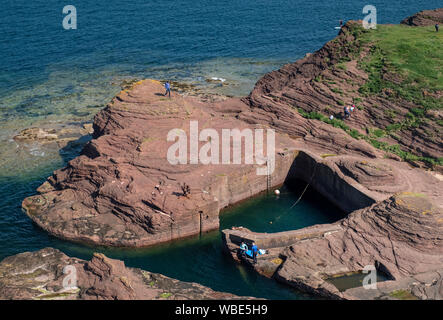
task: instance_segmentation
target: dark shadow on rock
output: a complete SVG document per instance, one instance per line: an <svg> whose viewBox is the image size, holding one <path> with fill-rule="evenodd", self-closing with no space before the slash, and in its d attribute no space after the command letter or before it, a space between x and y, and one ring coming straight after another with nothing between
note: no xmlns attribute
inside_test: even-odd
<svg viewBox="0 0 443 320"><path fill-rule="evenodd" d="M83 149L88 142L92 140L92 136L93 135L89 134L80 137L76 140L71 141L67 143L67 145L59 150L59 153L65 163L69 162L71 160L80 155Z"/></svg>

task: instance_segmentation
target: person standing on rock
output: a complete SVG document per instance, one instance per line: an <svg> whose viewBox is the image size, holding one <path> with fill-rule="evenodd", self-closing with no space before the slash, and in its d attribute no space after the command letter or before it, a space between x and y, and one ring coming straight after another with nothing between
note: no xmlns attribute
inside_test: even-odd
<svg viewBox="0 0 443 320"><path fill-rule="evenodd" d="M344 109L344 117L345 119L350 118L350 110L348 106L345 106Z"/></svg>
<svg viewBox="0 0 443 320"><path fill-rule="evenodd" d="M257 262L257 258L258 248L256 244L255 243L254 241L252 244L251 252L252 250L254 264L258 263Z"/></svg>
<svg viewBox="0 0 443 320"><path fill-rule="evenodd" d="M169 81L166 81L165 86L166 91L164 95L165 96L169 94L169 97L171 97L171 86Z"/></svg>

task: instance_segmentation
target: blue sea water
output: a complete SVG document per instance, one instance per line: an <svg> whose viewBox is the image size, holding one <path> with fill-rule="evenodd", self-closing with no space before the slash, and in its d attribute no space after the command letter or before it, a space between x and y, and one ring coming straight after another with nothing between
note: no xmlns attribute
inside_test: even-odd
<svg viewBox="0 0 443 320"><path fill-rule="evenodd" d="M80 122L87 121L120 90L120 83L126 80L146 78L169 79L192 84L204 91L239 96L248 94L259 77L268 72L318 49L337 34L338 20L363 19L362 9L367 3L377 7L378 23L398 23L402 19L418 11L441 6L441 1L431 0L401 1L370 1L350 0L332 1L270 0L236 1L232 0L108 1L2 0L0 26L0 259L12 254L52 246L82 258L89 258L93 251L104 251L111 256L124 259L127 265L144 268L188 281L196 281L218 290L270 298L302 298L306 296L293 292L237 266L221 254L219 231L202 237L143 250L113 250L76 245L54 239L33 225L21 211L21 200L32 194L53 170L61 167L79 152L77 148L69 154L62 154L55 150L39 150L37 146L18 145L11 139L20 129L52 123ZM340 215L327 207L317 207L315 199L307 197L291 215L281 218L285 223L269 225L269 221L282 214L299 194L289 191L276 202L274 198L263 197L229 210L221 219L222 228L240 224L261 231L274 232L334 220ZM70 3L77 8L78 30L64 30L62 8ZM225 85L219 86L205 81L213 77L225 78ZM194 268L184 260L187 256L194 256ZM260 219L253 219L250 212L259 212Z"/></svg>

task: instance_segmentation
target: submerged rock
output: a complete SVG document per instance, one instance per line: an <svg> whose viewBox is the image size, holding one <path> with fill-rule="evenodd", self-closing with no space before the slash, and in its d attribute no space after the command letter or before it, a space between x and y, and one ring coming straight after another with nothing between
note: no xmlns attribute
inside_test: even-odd
<svg viewBox="0 0 443 320"><path fill-rule="evenodd" d="M111 259L102 254L97 253L88 261L69 257L57 249L47 248L38 251L21 253L7 258L0 262L0 299L53 300L137 300L141 299L166 300L239 299L240 297L227 293L216 292L211 289L195 283L184 282L158 274L135 268L127 268L123 261Z"/></svg>
<svg viewBox="0 0 443 320"><path fill-rule="evenodd" d="M51 144L58 148L64 148L70 144L75 144L76 140L81 140L82 137L91 135L93 131L92 124L90 123L76 123L67 125L63 124L46 125L46 127L33 127L24 129L12 138L17 142L25 145L35 143L51 147Z"/></svg>
<svg viewBox="0 0 443 320"><path fill-rule="evenodd" d="M15 136L14 135L14 140L19 141L52 141L58 139L58 136L55 129L45 129L39 128L33 127L35 128L30 128L22 130L20 133Z"/></svg>

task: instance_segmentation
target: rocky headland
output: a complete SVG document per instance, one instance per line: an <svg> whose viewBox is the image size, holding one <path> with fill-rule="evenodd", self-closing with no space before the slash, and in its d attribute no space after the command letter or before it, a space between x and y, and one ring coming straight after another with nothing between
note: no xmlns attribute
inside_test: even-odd
<svg viewBox="0 0 443 320"><path fill-rule="evenodd" d="M443 23L443 11L440 9L436 9L432 10L424 10L417 13L401 21L402 24L404 24L412 26L433 26L437 23Z"/></svg>
<svg viewBox="0 0 443 320"><path fill-rule="evenodd" d="M211 99L174 93L171 99L164 97L161 83L152 79L134 83L118 95L93 120L93 138L83 149L82 155L70 161L67 167L56 171L38 190L39 194L23 200L23 208L35 223L53 235L67 240L113 246L141 247L184 237L219 228L219 213L222 208L296 178L304 180L349 215L339 222L276 234L258 234L242 228L224 231L226 249L235 259L240 240L254 241L271 253L260 258L255 270L302 290L334 298L374 298L393 297L392 291L406 292L418 298L441 298L441 278L443 262L443 239L442 112L441 76L431 77L427 74L442 64L438 52L442 42L440 34L430 33L431 27L379 26L377 31L364 30L359 22L350 21L342 28L338 36L318 51L266 75L258 81L250 96L243 98ZM236 165L170 164L166 157L169 144L165 139L170 129L179 128L189 134L191 120L197 120L201 128L276 129L275 172L269 177L256 175L257 165ZM392 279L379 285L378 293L352 289L342 292L326 281L330 277L358 272L367 264L373 264ZM396 41L403 40L404 60L410 55L421 55L420 46L407 46L407 38L424 39L426 34L436 54L426 63L431 70L420 65L421 75L408 63L398 63ZM350 120L341 118L345 105L356 105ZM438 9L435 16L439 16L443 10Z"/></svg>
<svg viewBox="0 0 443 320"><path fill-rule="evenodd" d="M267 128L262 124L252 125L236 118L235 114L241 109L246 109L247 105L238 99L230 99L211 103L196 97L187 97L174 93L171 99L163 96L162 83L152 80L136 82L131 88L123 91L102 111L94 119L94 139L84 147L82 155L69 162L68 167L57 171L38 189L39 195L25 199L23 205L28 215L40 226L54 235L69 240L114 246L146 246L218 228L219 224L218 214L221 208L257 194L268 187L268 177L256 175L256 165L238 164L234 165L170 164L167 159L168 146L172 144L166 140L169 131L177 128L185 131L189 138L190 121L198 121L199 129L212 128L219 131L225 128ZM270 180L273 186L283 183L294 158L294 140L285 135L276 137L276 168ZM191 189L185 194L182 187L185 183Z"/></svg>

